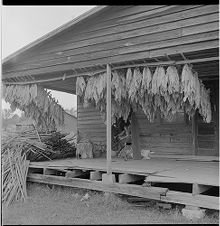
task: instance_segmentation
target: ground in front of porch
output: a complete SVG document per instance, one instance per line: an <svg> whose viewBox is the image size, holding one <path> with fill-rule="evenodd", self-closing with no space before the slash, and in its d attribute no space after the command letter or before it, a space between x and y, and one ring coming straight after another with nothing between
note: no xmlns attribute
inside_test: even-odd
<svg viewBox="0 0 220 226"><path fill-rule="evenodd" d="M154 201L145 202L145 206L136 206L136 204L127 202L124 196L111 196L107 199L102 192L91 191L87 190L60 186L48 187L48 185L29 182L27 187L28 195L28 200L24 203L15 203L7 208L3 208L3 225L23 225L27 224L29 225L36 224L34 225L73 224L141 224L168 223L173 224L182 223L189 224L194 223L209 224L219 224L219 218L218 211L210 210L206 210L206 216L202 219L192 221L183 217L181 213L182 205L178 205L172 204L172 209L167 210L159 208ZM89 194L89 200L81 201L82 197L87 193Z"/></svg>

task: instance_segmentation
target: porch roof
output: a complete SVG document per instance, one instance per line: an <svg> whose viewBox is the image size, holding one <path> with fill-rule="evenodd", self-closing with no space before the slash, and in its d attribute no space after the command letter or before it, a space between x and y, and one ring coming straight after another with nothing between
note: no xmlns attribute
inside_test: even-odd
<svg viewBox="0 0 220 226"><path fill-rule="evenodd" d="M101 6L93 9L39 39L3 60L2 71L2 80L4 84L16 84L39 83L44 87L74 94L76 93L75 81L77 76L84 75L93 75L98 72L106 70L106 64L110 64L112 69L146 64L147 65L157 64L182 63L193 62L194 70L198 72L199 77L204 80L219 79L219 60L218 56L219 52L218 31L218 7L214 5L177 5L170 6L166 5L150 5L148 6Z"/></svg>

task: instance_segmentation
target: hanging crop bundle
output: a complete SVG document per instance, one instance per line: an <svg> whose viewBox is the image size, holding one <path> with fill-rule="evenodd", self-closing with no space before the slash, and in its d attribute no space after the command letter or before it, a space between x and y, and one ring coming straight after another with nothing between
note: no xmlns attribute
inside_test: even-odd
<svg viewBox="0 0 220 226"><path fill-rule="evenodd" d="M62 126L64 122L64 115L62 107L58 105L54 98L52 98L51 94L43 89L43 87L35 85L13 85L5 86L3 96L4 94L5 101L10 103L12 111L17 108L25 112L25 116L33 119L36 121L38 128L49 131L54 130L56 125Z"/></svg>
<svg viewBox="0 0 220 226"><path fill-rule="evenodd" d="M152 79L152 74L149 68L148 67L144 67L143 71L142 80L141 84L140 97L143 98L145 93L148 92L146 93L151 94L151 89L152 83L151 85Z"/></svg>
<svg viewBox="0 0 220 226"><path fill-rule="evenodd" d="M188 115L192 115L194 114L196 109L199 109L199 112L202 116L204 120L208 123L211 121L211 110L210 95L208 90L206 90L202 82L198 79L198 74L193 72L191 67L186 64L183 68L181 78L181 92L182 92L184 96L183 100L184 104L183 105L185 109L186 113L190 114Z"/></svg>
<svg viewBox="0 0 220 226"><path fill-rule="evenodd" d="M97 104L100 98L98 94L98 90L97 83L98 85L99 76L94 76L93 88L92 86L93 90L92 88L93 98L95 102L95 104Z"/></svg>
<svg viewBox="0 0 220 226"><path fill-rule="evenodd" d="M185 110L188 115L192 116L195 114L195 110L193 106L195 104L193 103L192 102L192 97L194 96L195 88L195 80L193 74L193 73L190 66L186 64L183 68L182 70L181 79L181 93L183 93L183 105Z"/></svg>
<svg viewBox="0 0 220 226"><path fill-rule="evenodd" d="M131 83L132 81L133 76L132 71L129 67L127 70L126 77L126 88L127 94L129 92Z"/></svg>
<svg viewBox="0 0 220 226"><path fill-rule="evenodd" d="M154 120L156 109L155 105L153 103L153 95L146 93L145 92L143 99L142 97L139 101L139 103L143 111L147 117L150 122L153 122Z"/></svg>
<svg viewBox="0 0 220 226"><path fill-rule="evenodd" d="M152 82L152 93L155 94L162 94L164 91L165 87L167 83L167 79L165 77L165 73L164 68L160 66L161 67L157 67L153 75ZM163 80L164 78L164 82Z"/></svg>
<svg viewBox="0 0 220 226"><path fill-rule="evenodd" d="M211 121L211 111L210 94L210 90L206 90L203 84L200 81L200 89L201 99L199 108L199 112L202 116L204 121L206 121L208 123L212 122Z"/></svg>
<svg viewBox="0 0 220 226"><path fill-rule="evenodd" d="M167 86L169 94L179 93L180 91L180 84L178 72L176 68L177 67L171 66L169 66L166 71L166 75L168 79L168 88Z"/></svg>
<svg viewBox="0 0 220 226"><path fill-rule="evenodd" d="M202 84L199 79L198 76L198 75L195 71L194 75L195 79L195 88L196 86L194 95L195 107L198 108L199 108L200 104L200 101L202 101L201 98L200 92L201 88L201 84Z"/></svg>
<svg viewBox="0 0 220 226"><path fill-rule="evenodd" d="M128 95L131 101L131 102L136 101L137 103L138 99L138 93L140 89L141 85L142 78L142 74L138 68L135 68L133 74L132 81L131 79L130 86L128 91Z"/></svg>
<svg viewBox="0 0 220 226"><path fill-rule="evenodd" d="M106 90L106 83L107 85L106 80L106 73L101 73L103 74L100 74L97 78L96 88L99 99L105 98L104 97Z"/></svg>
<svg viewBox="0 0 220 226"><path fill-rule="evenodd" d="M191 66L185 64L182 70L181 76L179 76L177 68L169 65L165 72L165 68L161 66L156 67L153 75L148 67L144 67L142 73L140 69L138 68L133 69L129 68L126 71L122 69L118 70L113 70L112 75L112 83L111 87L112 91L112 121L115 122L115 119L121 117L126 121L131 110L135 112L141 108L147 117L152 122L154 119L157 111L159 110L162 117L171 120L179 110L184 109L186 113L192 116L195 112L197 108L207 123L211 120L211 109L209 93L202 84L198 77L197 73L193 72ZM87 82L82 82L85 80L79 80L77 84L80 88L77 88L78 95L84 97L84 108L91 105L96 107L100 112L104 120L106 119L106 74L104 73L89 78Z"/></svg>
<svg viewBox="0 0 220 226"><path fill-rule="evenodd" d="M112 93L115 99L118 103L122 103L120 102L123 100L121 99L126 97L126 81L125 76L123 72L124 71L115 71L111 74L113 74L112 81Z"/></svg>
<svg viewBox="0 0 220 226"><path fill-rule="evenodd" d="M163 103L163 107L161 109L163 113L163 116L168 119L172 119L173 117L180 108L180 92L179 94L180 89L180 85L178 72L175 66L169 66L166 71L166 93L165 90L165 85L164 88L163 96L166 103Z"/></svg>
<svg viewBox="0 0 220 226"><path fill-rule="evenodd" d="M84 107L88 107L89 103L93 101L94 100L93 96L94 96L93 94L94 88L93 88L95 80L95 79L94 75L93 77L90 77L87 82L87 85L85 90L84 99L84 104L83 102Z"/></svg>
<svg viewBox="0 0 220 226"><path fill-rule="evenodd" d="M183 100L185 103L188 98L189 104L193 106L195 102L196 94L198 91L196 90L200 89L199 80L197 74L192 72L192 68L190 66L186 64L183 68L181 78L181 82L182 86L181 90L184 94Z"/></svg>
<svg viewBox="0 0 220 226"><path fill-rule="evenodd" d="M116 118L120 118L122 117L125 121L126 123L128 119L128 118L131 108L129 103L128 100L124 99L121 103L120 105L117 101L116 102L113 98L112 101L112 124L116 122Z"/></svg>
<svg viewBox="0 0 220 226"><path fill-rule="evenodd" d="M82 96L84 93L86 87L86 83L83 77L77 77L76 84L76 95Z"/></svg>
<svg viewBox="0 0 220 226"><path fill-rule="evenodd" d="M159 89L161 95L164 96L167 94L168 86L168 77L166 73L165 74L165 70L164 67L159 67L158 74L158 78L157 76L158 81L157 82Z"/></svg>

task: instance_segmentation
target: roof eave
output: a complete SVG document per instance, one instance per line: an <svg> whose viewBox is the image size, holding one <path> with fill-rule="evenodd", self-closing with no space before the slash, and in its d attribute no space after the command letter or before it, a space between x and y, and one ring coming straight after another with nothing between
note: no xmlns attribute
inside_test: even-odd
<svg viewBox="0 0 220 226"><path fill-rule="evenodd" d="M43 42L67 29L76 24L93 15L101 11L107 7L109 6L97 6L84 13L70 21L64 24L52 31L34 41L27 45L15 52L11 54L2 60L2 64L4 64L21 54Z"/></svg>

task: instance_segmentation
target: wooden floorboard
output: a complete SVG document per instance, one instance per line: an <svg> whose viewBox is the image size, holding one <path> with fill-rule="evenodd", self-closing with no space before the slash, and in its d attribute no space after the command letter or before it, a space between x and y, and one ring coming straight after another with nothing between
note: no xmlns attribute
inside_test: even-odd
<svg viewBox="0 0 220 226"><path fill-rule="evenodd" d="M158 159L166 158L167 159L173 159L181 161L193 161L210 162L219 162L219 156L200 156L184 155L168 155L156 154L152 154L152 157Z"/></svg>
<svg viewBox="0 0 220 226"><path fill-rule="evenodd" d="M125 161L121 159L112 159L112 172L117 173L127 173L137 175L141 175L148 176L148 180L152 179L152 181L165 182L186 183L193 184L195 183L204 185L219 186L219 163L217 162L186 161L177 161L174 159L161 159L139 160L131 160ZM40 162L31 162L30 167L42 168L73 169L78 169L95 170L103 172L106 172L106 159L97 158L99 159L66 159L50 161Z"/></svg>

